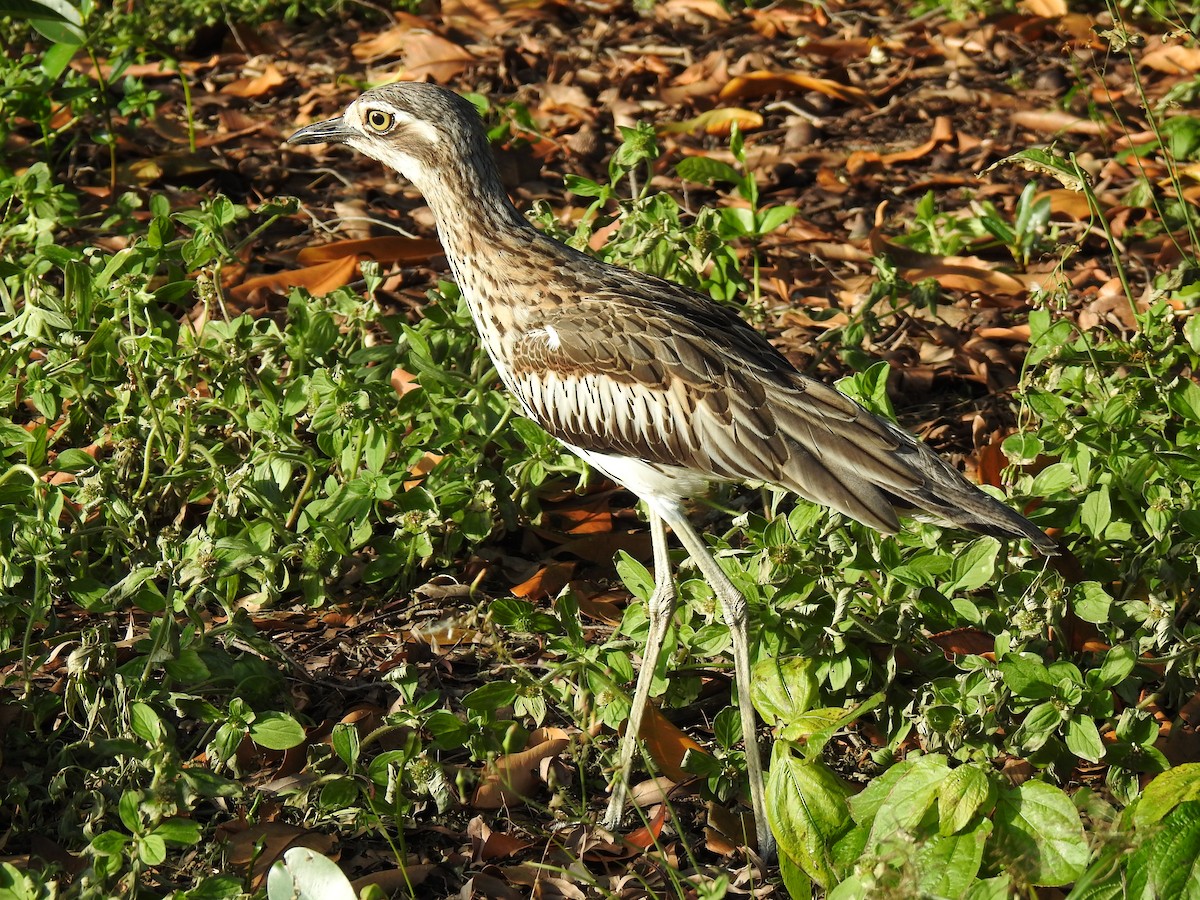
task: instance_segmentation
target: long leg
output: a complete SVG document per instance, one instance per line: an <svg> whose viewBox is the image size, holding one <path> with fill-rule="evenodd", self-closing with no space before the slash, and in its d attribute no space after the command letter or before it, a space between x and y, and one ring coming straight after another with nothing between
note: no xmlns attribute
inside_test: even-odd
<svg viewBox="0 0 1200 900"><path fill-rule="evenodd" d="M663 508L660 513L673 530L714 591L721 605L731 635L738 700L745 746L752 807L759 850L764 859L774 859L775 843L766 819L764 782L760 751L756 735L756 718L751 699L751 686L749 643L747 624L747 605L745 599L724 573L700 536L680 510Z"/></svg>
<svg viewBox="0 0 1200 900"><path fill-rule="evenodd" d="M649 624L646 645L624 736L621 743L617 774L604 820L605 828L614 829L618 827L624 811L633 760L659 657L674 611L676 597L668 552L666 530L661 516L654 509L649 509L649 515L652 539L655 586L647 606Z"/></svg>

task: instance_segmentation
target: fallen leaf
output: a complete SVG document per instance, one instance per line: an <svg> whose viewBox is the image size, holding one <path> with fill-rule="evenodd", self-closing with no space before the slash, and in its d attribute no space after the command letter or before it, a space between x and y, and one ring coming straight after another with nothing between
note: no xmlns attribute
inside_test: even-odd
<svg viewBox="0 0 1200 900"><path fill-rule="evenodd" d="M691 775L681 768L685 753L691 751L708 755L704 748L685 734L662 715L656 707L649 705L643 718L639 735L646 746L646 750L662 771L675 782L680 782L690 779Z"/></svg>
<svg viewBox="0 0 1200 900"><path fill-rule="evenodd" d="M401 79L416 81L429 77L436 82L445 84L464 71L476 59L470 52L449 40L429 31L410 31L401 36L403 68L400 74Z"/></svg>
<svg viewBox="0 0 1200 900"><path fill-rule="evenodd" d="M929 636L929 640L941 648L947 659L951 660L956 656L972 655L983 656L994 653L995 645L995 637L973 628L965 627Z"/></svg>
<svg viewBox="0 0 1200 900"><path fill-rule="evenodd" d="M414 264L426 262L433 256L443 252L439 240L396 236L383 237L338 241L321 245L306 247L297 253L297 262L307 266L348 257L371 259L383 264Z"/></svg>
<svg viewBox="0 0 1200 900"><path fill-rule="evenodd" d="M1140 62L1142 66L1171 75L1187 76L1200 71L1200 48L1176 44L1165 46L1161 46L1142 55Z"/></svg>
<svg viewBox="0 0 1200 900"><path fill-rule="evenodd" d="M574 562L556 562L542 568L533 576L524 582L511 588L511 593L517 597L536 601L544 598L557 596L569 581L576 567Z"/></svg>
<svg viewBox="0 0 1200 900"><path fill-rule="evenodd" d="M1107 133L1109 129L1099 123L1060 111L1019 110L1012 113L1011 118L1012 124L1035 132L1052 134L1069 133L1091 135L1099 135Z"/></svg>
<svg viewBox="0 0 1200 900"><path fill-rule="evenodd" d="M658 806L646 825L641 826L625 836L625 840L634 845L643 849L647 849L655 845L661 835L666 820L667 806L665 803Z"/></svg>
<svg viewBox="0 0 1200 900"><path fill-rule="evenodd" d="M569 742L568 738L551 738L523 751L500 757L487 766L471 803L477 809L499 809L509 805L523 803L533 791L537 783L537 770L542 760L556 756L566 748Z"/></svg>
<svg viewBox="0 0 1200 900"><path fill-rule="evenodd" d="M357 258L352 255L316 265L258 276L249 279L232 289L230 293L236 299L244 301L256 290L263 289L276 293L283 293L294 287L302 287L315 297L320 297L347 284L354 278L358 264Z"/></svg>
<svg viewBox="0 0 1200 900"><path fill-rule="evenodd" d="M764 121L761 115L746 109L734 107L709 110L691 119L676 123L670 123L660 127L660 133L692 133L701 130L709 134L724 136L730 135L735 124L743 131L751 131L762 127Z"/></svg>
<svg viewBox="0 0 1200 900"><path fill-rule="evenodd" d="M817 92L845 102L874 108L874 103L862 89L831 80L812 76L798 72L783 72L757 71L731 79L718 95L720 100L756 98L782 92L790 93L797 89Z"/></svg>
<svg viewBox="0 0 1200 900"><path fill-rule="evenodd" d="M1066 15L1068 11L1066 0L1021 0L1019 6L1032 15L1044 18L1058 18Z"/></svg>
<svg viewBox="0 0 1200 900"><path fill-rule="evenodd" d="M260 75L247 78L238 79L225 85L220 89L220 93L246 99L259 97L267 93L274 88L284 84L286 79L282 73L272 64L268 64Z"/></svg>
<svg viewBox="0 0 1200 900"><path fill-rule="evenodd" d="M923 144L909 150L880 155L881 161L886 164L897 162L914 160L922 157L931 152L942 144L954 139L954 129L950 118L946 116L938 116L934 122L931 138Z"/></svg>

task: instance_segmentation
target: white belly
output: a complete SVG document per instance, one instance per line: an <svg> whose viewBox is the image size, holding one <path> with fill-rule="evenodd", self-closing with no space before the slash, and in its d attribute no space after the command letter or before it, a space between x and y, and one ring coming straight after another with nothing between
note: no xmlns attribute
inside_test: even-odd
<svg viewBox="0 0 1200 900"><path fill-rule="evenodd" d="M615 455L586 450L563 442L567 448L590 464L594 468L635 494L657 513L670 515L679 511L682 500L703 495L707 490L710 483L709 479L687 468L655 464L627 456Z"/></svg>

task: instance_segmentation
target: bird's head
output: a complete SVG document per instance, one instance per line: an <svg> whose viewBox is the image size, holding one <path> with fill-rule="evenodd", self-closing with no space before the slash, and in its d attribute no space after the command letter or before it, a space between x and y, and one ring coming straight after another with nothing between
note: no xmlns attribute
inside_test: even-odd
<svg viewBox="0 0 1200 900"><path fill-rule="evenodd" d="M349 105L341 116L307 125L286 140L290 144L342 143L393 168L419 187L426 183L430 174L457 160L466 160L480 166L482 157L490 163L491 155L478 113L471 103L448 89L425 83L395 83L366 91Z"/></svg>

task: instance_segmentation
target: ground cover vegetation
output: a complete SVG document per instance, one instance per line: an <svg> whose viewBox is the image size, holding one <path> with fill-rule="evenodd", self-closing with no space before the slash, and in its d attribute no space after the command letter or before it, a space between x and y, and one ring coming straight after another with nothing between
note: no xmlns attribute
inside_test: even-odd
<svg viewBox="0 0 1200 900"><path fill-rule="evenodd" d="M339 2L78 5L70 0L0 0L0 556L0 898L469 896L492 897L1200 897L1199 621L1200 337L1196 251L1200 68L1194 9L1161 2L1077 9L1057 1L722 5L709 0L624 4L422 2L395 9ZM596 827L645 629L649 542L630 495L592 475L514 410L478 348L419 196L373 164L330 148L281 149L293 127L336 113L365 86L396 77L433 79L472 95L490 128L512 194L540 226L606 258L676 279L738 307L802 368L916 431L1059 539L1059 558L919 523L892 539L770 489L721 489L695 511L729 575L751 601L757 708L772 742L767 802L782 859L766 868L745 843L741 735L731 700L727 634L704 582L687 565L648 724L637 820L615 836Z"/></svg>

